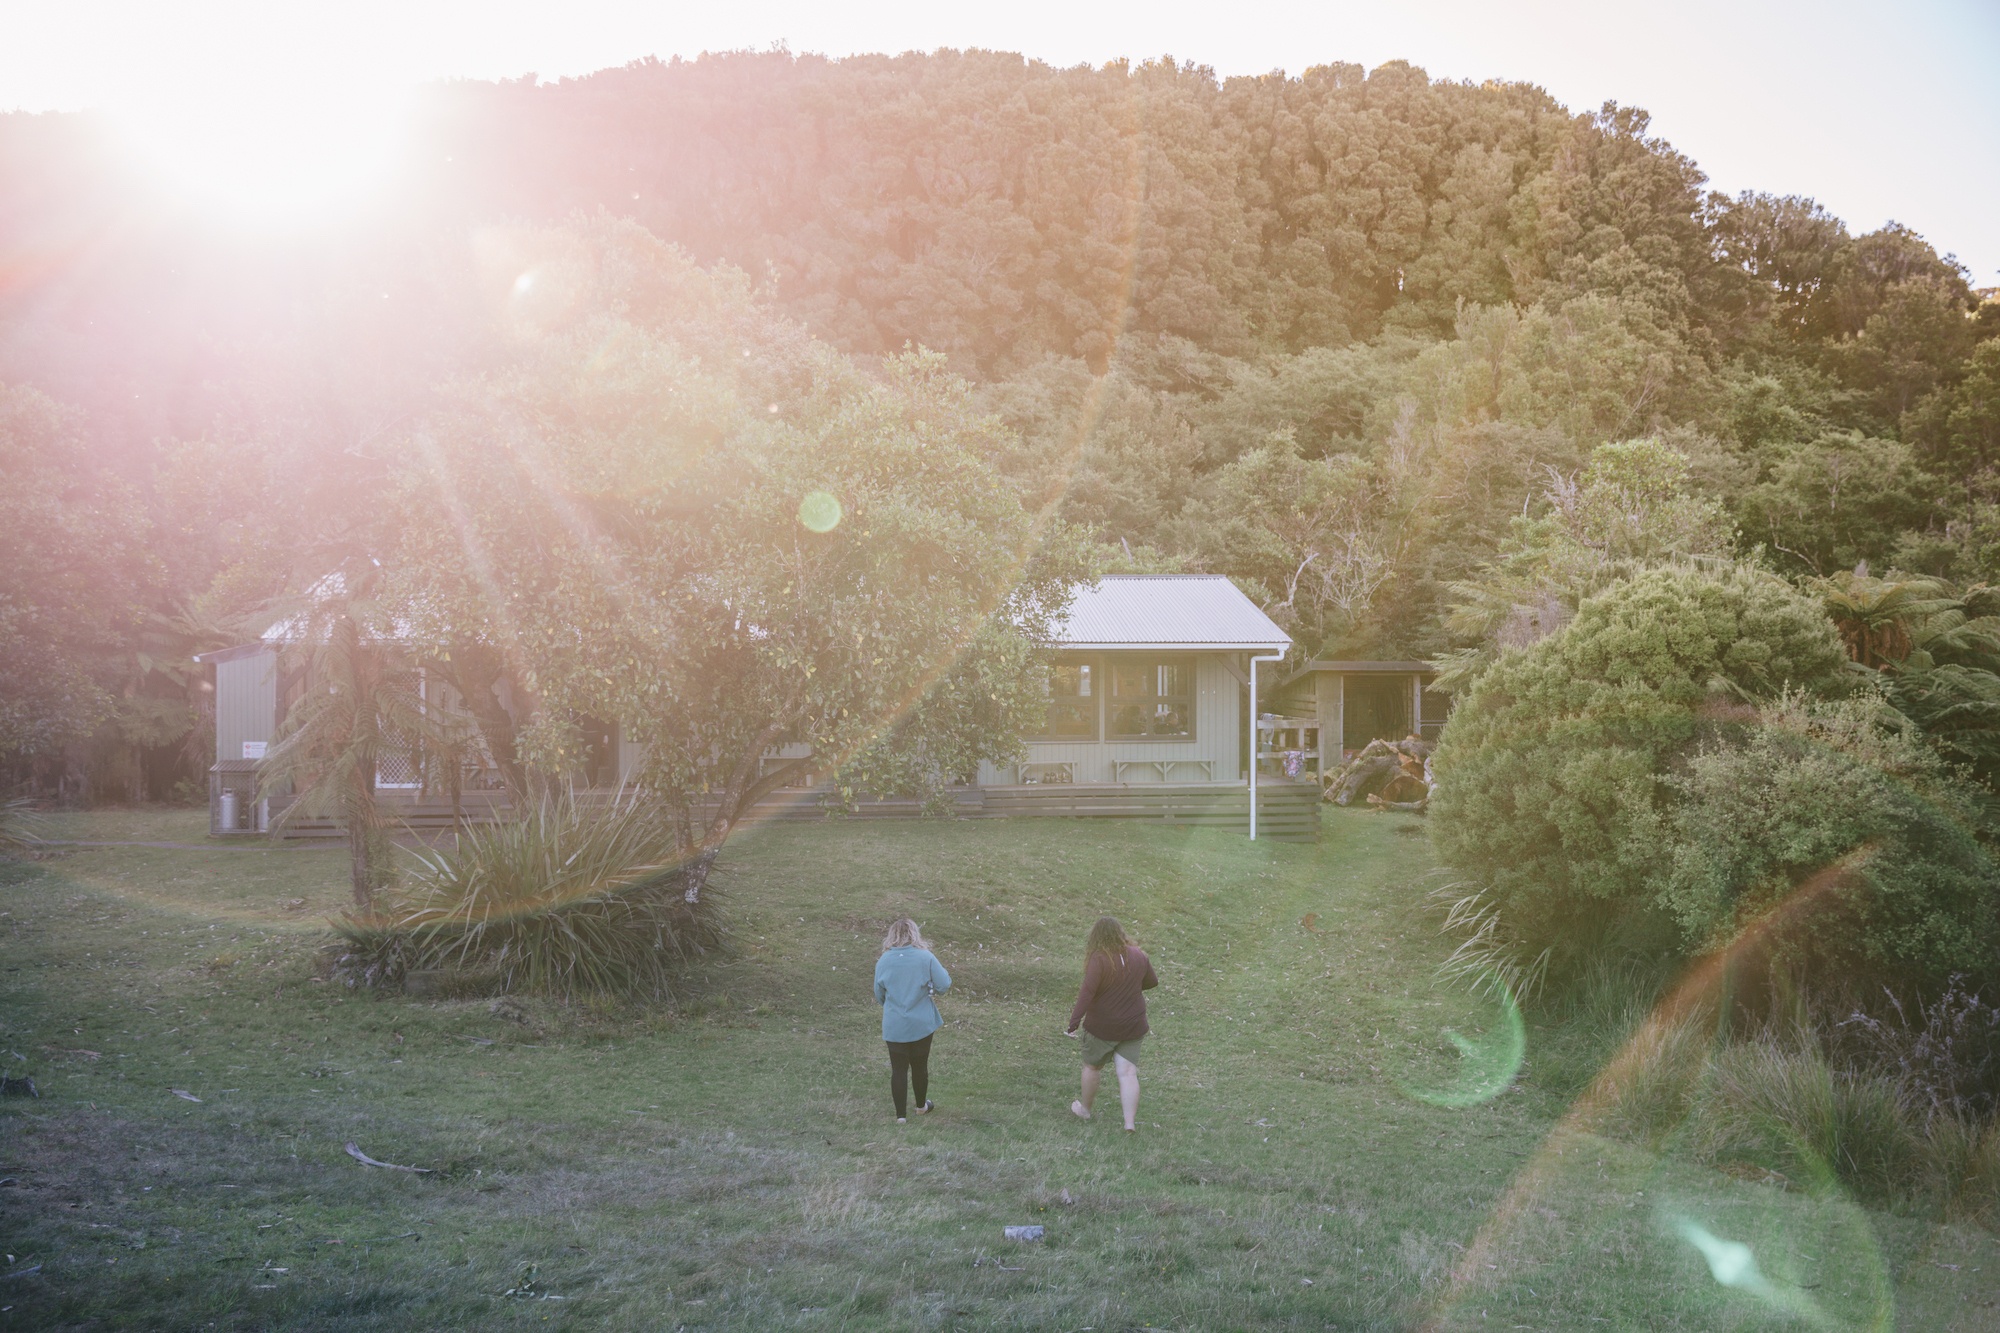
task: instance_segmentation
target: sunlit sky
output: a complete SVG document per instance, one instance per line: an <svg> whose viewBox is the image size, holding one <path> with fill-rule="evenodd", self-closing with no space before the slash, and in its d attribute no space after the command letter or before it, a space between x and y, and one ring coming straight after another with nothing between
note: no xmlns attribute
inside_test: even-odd
<svg viewBox="0 0 2000 1333"><path fill-rule="evenodd" d="M622 0L341 0L341 4L199 0L0 0L0 110L117 110L163 176L243 212L326 201L365 188L369 173L392 151L399 98L417 83L444 77L569 77L640 58L782 44L827 55L969 46L1014 50L1061 65L1171 54L1231 74L1407 58L1439 78L1503 78L1538 83L1576 110L1612 99L1652 111L1655 131L1700 162L1718 188L1811 194L1859 231L1898 219L1967 263L1978 286L2000 284L2000 0L1819 0L1815 3L1703 0L1621 5L1568 0L1439 0L1417 4L1216 0L1204 4L1019 1L974 6L907 2L752 0L700 4Z"/></svg>

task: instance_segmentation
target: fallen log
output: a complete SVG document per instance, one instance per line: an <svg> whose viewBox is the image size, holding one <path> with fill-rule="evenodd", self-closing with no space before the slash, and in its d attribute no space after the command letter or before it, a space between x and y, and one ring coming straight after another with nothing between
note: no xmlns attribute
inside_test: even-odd
<svg viewBox="0 0 2000 1333"><path fill-rule="evenodd" d="M1399 767L1400 755L1388 741L1374 740L1339 769L1327 782L1325 799L1342 806L1349 805L1356 796L1365 794L1372 788L1387 780Z"/></svg>
<svg viewBox="0 0 2000 1333"><path fill-rule="evenodd" d="M1356 797L1367 796L1398 780L1399 775L1411 776L1428 788L1428 769L1433 747L1419 736L1411 735L1400 741L1373 740L1326 780L1325 799L1340 806L1349 805Z"/></svg>

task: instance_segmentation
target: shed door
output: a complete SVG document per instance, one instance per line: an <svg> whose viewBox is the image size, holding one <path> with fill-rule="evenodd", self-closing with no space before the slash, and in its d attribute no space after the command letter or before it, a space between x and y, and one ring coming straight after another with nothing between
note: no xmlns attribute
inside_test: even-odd
<svg viewBox="0 0 2000 1333"><path fill-rule="evenodd" d="M1345 679L1345 702L1343 722L1343 749L1359 750L1375 739L1398 740L1411 733L1412 690L1410 676L1348 675Z"/></svg>

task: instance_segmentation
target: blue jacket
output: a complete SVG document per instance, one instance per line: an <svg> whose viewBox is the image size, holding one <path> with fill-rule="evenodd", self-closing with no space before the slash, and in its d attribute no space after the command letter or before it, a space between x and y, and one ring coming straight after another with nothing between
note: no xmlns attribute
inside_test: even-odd
<svg viewBox="0 0 2000 1333"><path fill-rule="evenodd" d="M946 991L952 983L947 972L928 950L905 946L885 951L878 960L874 980L874 996L883 1007L883 1040L893 1042L915 1042L937 1031L943 1023L931 995Z"/></svg>

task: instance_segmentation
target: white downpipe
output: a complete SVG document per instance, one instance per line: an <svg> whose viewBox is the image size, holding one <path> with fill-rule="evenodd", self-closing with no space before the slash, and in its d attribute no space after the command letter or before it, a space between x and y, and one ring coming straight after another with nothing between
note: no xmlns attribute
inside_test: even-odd
<svg viewBox="0 0 2000 1333"><path fill-rule="evenodd" d="M1249 840L1257 840L1258 806L1257 802L1259 746L1258 674L1257 670L1259 662L1278 662L1284 659L1285 654L1281 652L1265 656L1251 655L1249 659L1249 686L1251 718L1249 769Z"/></svg>

